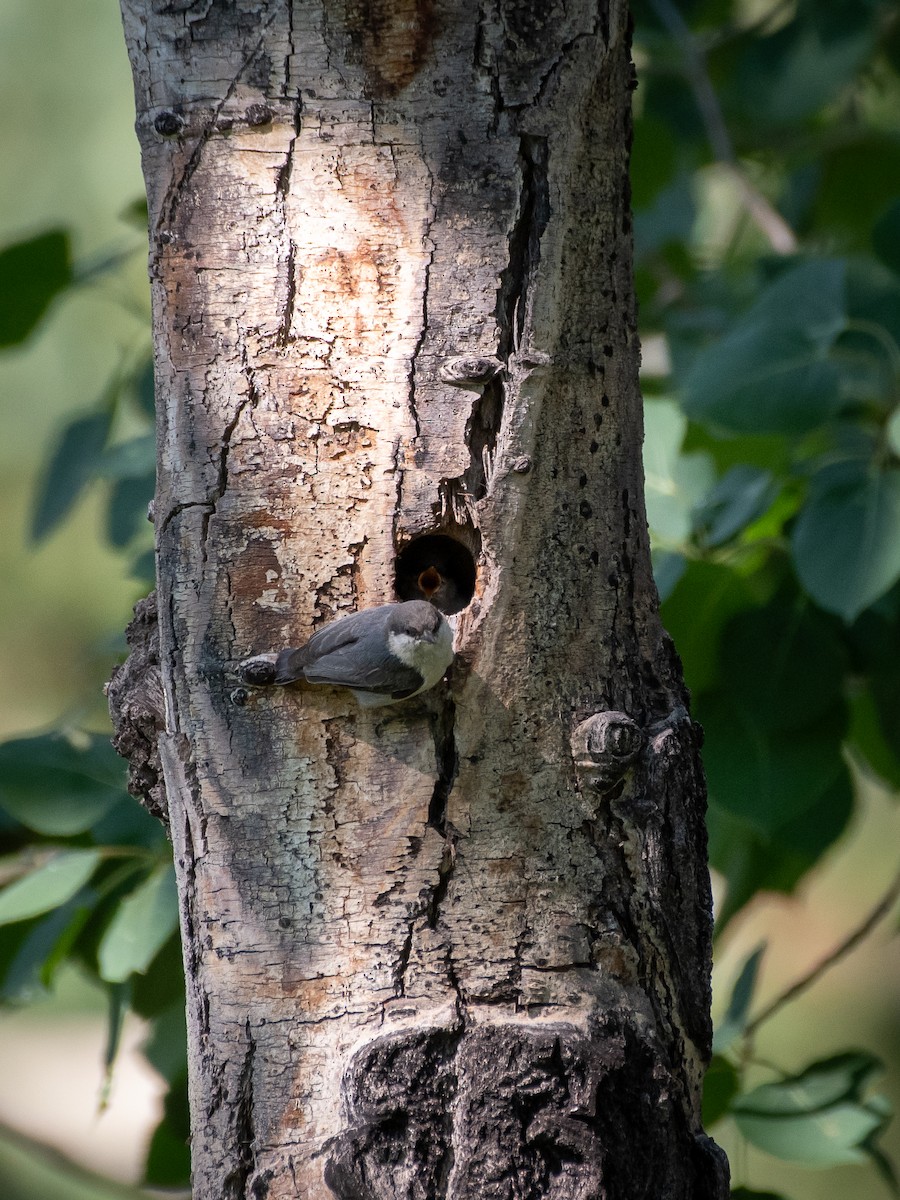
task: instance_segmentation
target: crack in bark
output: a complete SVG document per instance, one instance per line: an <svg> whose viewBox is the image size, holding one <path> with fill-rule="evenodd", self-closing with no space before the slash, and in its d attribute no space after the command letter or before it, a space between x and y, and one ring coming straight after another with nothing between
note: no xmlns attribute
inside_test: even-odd
<svg viewBox="0 0 900 1200"><path fill-rule="evenodd" d="M466 494L478 501L484 498L489 488L493 466L493 457L505 407L505 382L498 376L486 384L480 396L474 403L464 431L464 439L470 451L470 464L462 478Z"/></svg>
<svg viewBox="0 0 900 1200"><path fill-rule="evenodd" d="M209 527L212 518L216 513L219 501L223 498L228 486L228 458L230 453L232 437L241 417L248 407L256 408L259 402L259 396L254 382L253 373L248 361L246 347L242 348L242 369L247 382L248 392L246 397L239 402L233 414L224 427L219 449L219 457L216 482L210 499L205 502L207 509L203 515L200 544L202 565L206 565L208 559L207 550Z"/></svg>
<svg viewBox="0 0 900 1200"><path fill-rule="evenodd" d="M293 125L294 131L289 143L285 160L276 178L275 190L286 225L286 208L295 162L295 150L297 139L301 131L303 106L302 98L298 91L293 110ZM286 266L287 278L287 293L279 329L276 338L277 344L282 348L288 345L295 307L297 290L296 261L297 246L292 237L287 241L289 246ZM290 25L289 35L292 55L293 51L293 4L288 5Z"/></svg>
<svg viewBox="0 0 900 1200"><path fill-rule="evenodd" d="M433 265L436 248L430 235L436 218L434 203L434 175L429 171L429 191L428 202L429 214L422 237L423 249L427 249L428 257L426 261L422 293L422 325L410 359L408 372L409 390L409 407L414 426L416 439L420 437L420 425L416 404L416 369L419 356L428 335L428 308L431 270Z"/></svg>
<svg viewBox="0 0 900 1200"><path fill-rule="evenodd" d="M598 7L596 20L590 30L578 33L562 44L555 60L540 79L532 104L536 107L546 103L546 95L553 77L558 74L565 63L570 61L573 49L581 41L587 39L593 42L599 33L605 49L609 49L609 17L607 5L601 3Z"/></svg>
<svg viewBox="0 0 900 1200"><path fill-rule="evenodd" d="M281 14L280 9L277 5L263 25L259 40L241 63L215 107L209 120L198 136L197 142L178 179L171 181L160 207L160 216L156 229L164 233L174 223L177 209L188 184L199 166L203 151L216 129L217 122L226 104L234 94L242 76L253 63L263 48L269 27ZM158 249L153 256L158 257Z"/></svg>
<svg viewBox="0 0 900 1200"><path fill-rule="evenodd" d="M540 241L550 217L548 170L549 149L546 138L522 133L520 137L519 158L521 184L517 215L508 239L509 247L508 264L501 273L497 302L497 318L500 329L499 357L506 360L518 350L524 329L531 327L530 292L540 260Z"/></svg>
<svg viewBox="0 0 900 1200"><path fill-rule="evenodd" d="M446 838L443 852L438 868L438 879L430 894L426 908L426 913L429 927L433 930L437 928L440 915L440 908L448 893L454 871L456 859L455 850L456 840L454 834L449 834Z"/></svg>
<svg viewBox="0 0 900 1200"><path fill-rule="evenodd" d="M497 56L492 52L486 32L487 17L484 4L480 4L476 21L475 34L473 41L473 65L476 71L483 71L488 75L494 112L491 130L493 134L498 133L502 114L506 111L506 106L503 98Z"/></svg>
<svg viewBox="0 0 900 1200"><path fill-rule="evenodd" d="M225 426L220 445L216 482L208 499L177 502L168 512L159 525L157 544L173 520L184 511L196 507L204 510L203 515L200 540L203 564L207 563L207 547L209 524L216 511L218 503L224 495L228 484L228 459L233 433L242 415L248 406L255 408L260 399L253 381L252 372L247 363L245 349L244 354L244 372L248 382L248 396L239 403L234 413Z"/></svg>
<svg viewBox="0 0 900 1200"><path fill-rule="evenodd" d="M414 936L415 924L420 912L416 911L409 923L408 930L395 965L393 973L394 990L397 997L404 997L406 993L406 973L410 960Z"/></svg>
<svg viewBox="0 0 900 1200"><path fill-rule="evenodd" d="M193 507L208 508L211 512L215 504L210 500L191 500L176 503L165 516L159 526L159 538L166 531L172 520L183 512Z"/></svg>
<svg viewBox="0 0 900 1200"><path fill-rule="evenodd" d="M294 4L290 1L287 6L287 36L288 50L284 60L284 85L282 91L282 96L287 97L290 85L291 69L291 64L296 54L296 50L294 34Z"/></svg>
<svg viewBox="0 0 900 1200"><path fill-rule="evenodd" d="M166 707L165 716L167 729L169 724L169 713L177 714L177 672L178 662L177 639L175 635L176 623L176 609L174 593L170 592L168 596L166 605L168 618L168 627L172 634L171 644L168 649L167 661L168 673L171 695L166 698ZM164 674L164 697L166 693L165 684L166 676ZM161 631L161 652L163 644ZM177 731L173 728L173 734ZM171 710L169 703L171 699ZM173 721L176 719L173 714Z"/></svg>
<svg viewBox="0 0 900 1200"><path fill-rule="evenodd" d="M427 824L436 830L445 841L437 871L437 880L426 892L425 897L409 915L407 933L395 964L393 974L395 990L398 996L405 996L406 973L411 956L416 924L424 917L430 930L437 929L441 906L448 893L455 865L456 833L448 822L448 800L458 773L459 761L455 738L455 704L450 696L433 715L431 723L435 749L437 776L429 806ZM460 987L452 966L450 946L448 942L447 971L449 980L461 1002ZM375 903L384 904L397 884L377 896Z"/></svg>
<svg viewBox="0 0 900 1200"><path fill-rule="evenodd" d="M391 473L395 481L395 495L391 515L391 543L396 549L398 545L398 539L400 516L402 511L403 477L403 470L401 466L402 448L401 438L397 435L391 449Z"/></svg>
<svg viewBox="0 0 900 1200"><path fill-rule="evenodd" d="M550 217L547 138L522 134L519 145L520 191L517 213L508 238L508 263L501 273L496 306L496 315L499 331L498 358L507 361L518 354L525 329L530 327L531 291L541 256L540 243ZM496 448L504 416L507 380L499 374L485 384L474 404L464 430L464 439L470 452L470 463L461 480L465 494L478 501L484 498L490 486Z"/></svg>
<svg viewBox="0 0 900 1200"><path fill-rule="evenodd" d="M283 348L287 345L290 339L290 332L293 320L296 300L297 281L296 274L296 244L293 239L289 239L289 248L286 264L287 290L280 324L276 338L277 344Z"/></svg>
<svg viewBox="0 0 900 1200"><path fill-rule="evenodd" d="M432 734L434 741L437 775L428 811L427 824L435 828L442 836L447 837L447 814L449 797L458 773L459 761L455 738L455 704L451 696L447 696L446 701L432 717Z"/></svg>
<svg viewBox="0 0 900 1200"><path fill-rule="evenodd" d="M194 915L194 905L196 894L196 851L189 816L185 809L183 831L185 852L181 867L184 874L181 892L184 899L182 910L184 925L183 943L186 962L186 976L189 981L198 979L199 945L199 938Z"/></svg>
<svg viewBox="0 0 900 1200"><path fill-rule="evenodd" d="M248 1018L244 1026L247 1044L232 1107L233 1115L234 1145L238 1158L236 1165L228 1172L223 1181L223 1200L246 1200L246 1186L256 1162L253 1073L256 1045Z"/></svg>

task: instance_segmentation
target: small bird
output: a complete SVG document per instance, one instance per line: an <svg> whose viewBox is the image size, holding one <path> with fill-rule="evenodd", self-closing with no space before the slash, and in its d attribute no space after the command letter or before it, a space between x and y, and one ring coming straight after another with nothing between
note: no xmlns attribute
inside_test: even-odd
<svg viewBox="0 0 900 1200"><path fill-rule="evenodd" d="M384 605L336 619L318 631L302 647L282 650L275 656L259 656L244 661L239 671L244 683L285 685L298 681L350 688L362 706L384 705L409 698L436 686L453 660L453 631L442 613L426 601L416 600Z"/></svg>
<svg viewBox="0 0 900 1200"><path fill-rule="evenodd" d="M446 614L454 614L466 607L472 598L476 581L474 559L468 548L451 538L441 535L426 535L415 540L400 554L396 566L395 586L397 595L403 600L424 599Z"/></svg>

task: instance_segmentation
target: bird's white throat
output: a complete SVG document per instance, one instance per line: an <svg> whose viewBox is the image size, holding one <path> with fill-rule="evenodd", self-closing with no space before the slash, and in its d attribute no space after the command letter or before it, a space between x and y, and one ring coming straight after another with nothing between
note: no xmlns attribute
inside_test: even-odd
<svg viewBox="0 0 900 1200"><path fill-rule="evenodd" d="M423 678L423 690L432 686L443 676L453 659L453 633L448 623L443 621L434 642L418 639L404 633L388 633L388 646L391 652L405 664L414 668Z"/></svg>

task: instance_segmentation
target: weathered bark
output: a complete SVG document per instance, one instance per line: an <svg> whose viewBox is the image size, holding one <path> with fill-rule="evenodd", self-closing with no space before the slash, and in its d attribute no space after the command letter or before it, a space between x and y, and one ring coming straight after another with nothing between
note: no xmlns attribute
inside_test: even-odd
<svg viewBox="0 0 900 1200"><path fill-rule="evenodd" d="M728 1171L699 1125L699 1084L709 1049L709 907L701 771L677 659L659 623L646 539L627 174L631 75L625 6L617 0L493 0L477 6L460 0L123 0L149 199L159 414L158 551L160 646L167 715L159 743L179 879L188 987L196 1199L622 1198L721 1200ZM478 568L473 601L455 618L458 659L447 685L397 708L359 710L345 692L306 688L235 694L234 666L245 656L298 644L331 615L388 601L407 586L396 557L420 535L452 536Z"/></svg>

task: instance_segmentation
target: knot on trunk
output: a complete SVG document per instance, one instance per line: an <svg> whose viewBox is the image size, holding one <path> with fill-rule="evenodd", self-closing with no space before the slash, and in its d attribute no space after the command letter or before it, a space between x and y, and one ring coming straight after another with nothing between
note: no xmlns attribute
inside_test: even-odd
<svg viewBox="0 0 900 1200"><path fill-rule="evenodd" d="M641 751L645 743L644 733L634 720L625 713L618 711L605 711L591 716L577 726L571 735L571 747L579 780L584 788L603 794L615 787L623 778L628 768Z"/></svg>

